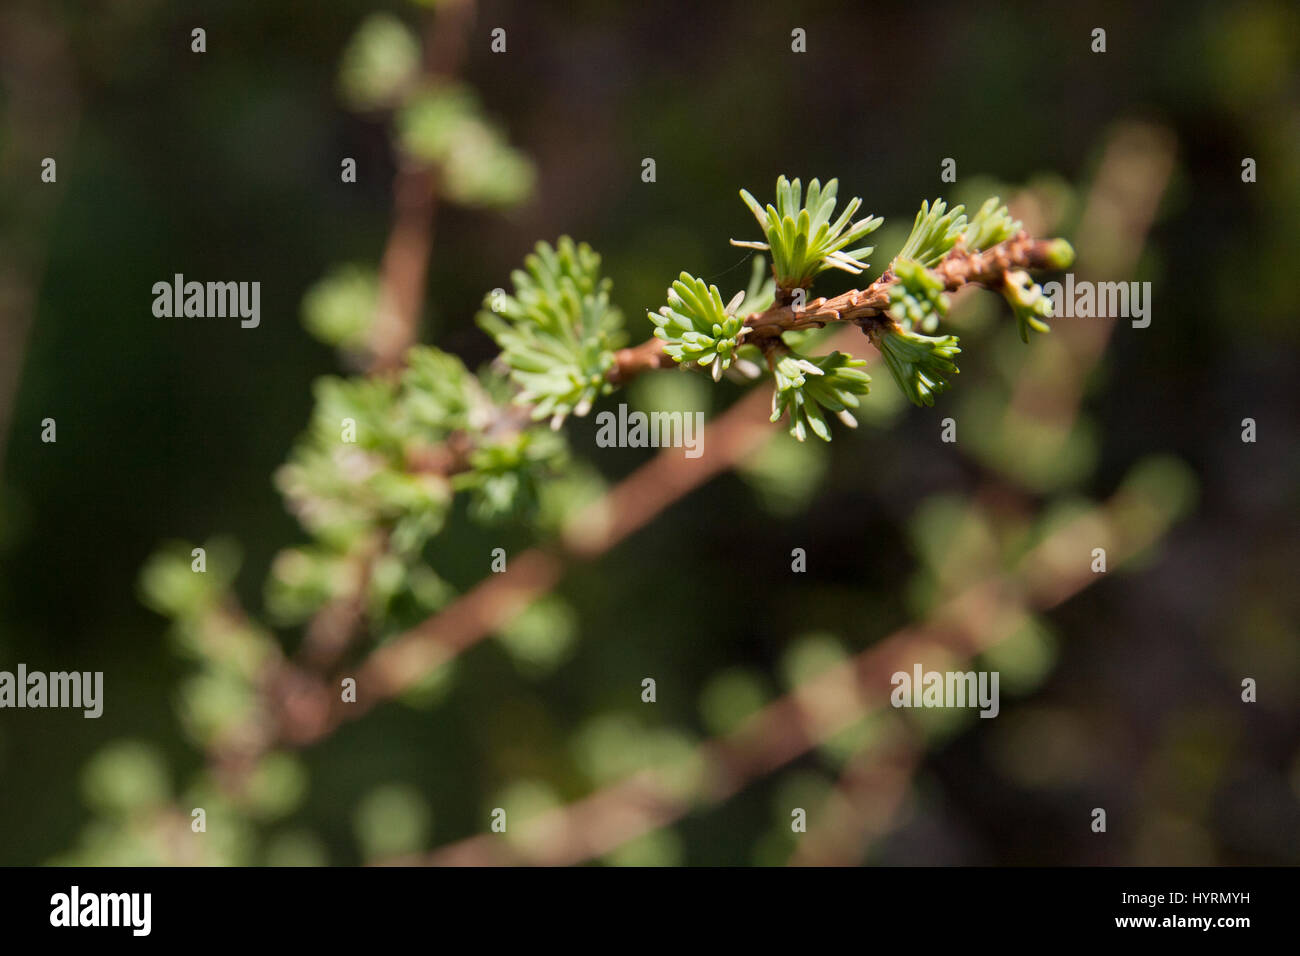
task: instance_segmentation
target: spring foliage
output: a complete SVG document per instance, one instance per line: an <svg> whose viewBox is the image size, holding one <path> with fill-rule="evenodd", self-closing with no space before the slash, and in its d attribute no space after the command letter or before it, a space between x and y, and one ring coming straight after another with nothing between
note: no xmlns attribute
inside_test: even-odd
<svg viewBox="0 0 1300 956"><path fill-rule="evenodd" d="M1021 226L996 197L988 199L970 220L961 205L950 208L942 199L922 203L906 241L891 262L886 319L867 330L899 388L916 405L931 405L958 371L955 359L960 351L956 335L934 335L949 308L945 279L934 269L950 255L983 252L1020 234ZM838 182L812 180L805 192L799 180L779 177L775 202L763 207L747 190L740 196L762 228L766 242L732 241L736 244L770 253L776 301L789 302L795 290L808 288L817 275L833 267L856 275L867 268L871 247L848 248L876 230L883 220L870 216L852 221L862 201L852 197L835 218ZM852 412L869 381L848 355L808 357L797 354L783 336L763 349L774 383L774 421L788 414L790 432L801 441L810 433L825 440L832 438L822 410L830 410L846 424L855 424ZM710 367L715 380L746 347L747 319L745 296L736 295L724 308L719 290L684 272L669 291L668 304L650 316L667 354L680 364ZM1025 270L1007 273L999 289L1011 304L1025 340L1029 329L1046 332L1052 304ZM1068 246L1061 244L1059 262L1068 264Z"/></svg>
<svg viewBox="0 0 1300 956"><path fill-rule="evenodd" d="M505 287L488 292L477 320L500 352L479 370L430 345L413 346L395 371L319 379L311 418L274 480L307 539L275 556L265 588L266 624L243 612L232 596L240 563L238 548L223 540L167 546L148 562L139 582L145 603L170 619L175 643L199 664L178 695L181 718L195 744L214 752L264 743L240 788L222 793L204 776L192 790L174 796L151 753L127 746L104 754L89 770L110 814L137 814L174 800L208 809L218 860L237 859L253 828L289 814L304 797L306 771L278 742L249 740L250 728L275 726L276 716L267 712L266 677L286 656L273 629L303 627L306 642L320 622L331 628L341 613L370 644L382 643L447 606L457 592L438 564L437 537L462 509L472 522L522 521L534 530L555 534L601 490L600 478L570 455L561 426L588 414L627 381L619 361L630 332L593 248L564 236L535 246ZM682 270L640 330L665 357L636 371L666 366L737 381L771 375L773 423L785 419L794 438L832 440L831 418L849 427L871 383L865 360L839 350L815 355L815 336L787 326L817 278L830 270L861 276L874 249L864 242L883 225L880 216L860 216L861 198L840 202L839 182L780 177L770 204L739 191L761 237L732 242L756 251L747 288L731 292ZM382 12L365 19L344 53L337 84L345 104L361 113L388 115L396 155L433 171L439 200L475 207L509 208L527 199L537 183L532 161L514 148L471 89L426 69L417 37L399 18ZM904 395L918 405L931 405L957 372L958 340L938 330L948 311L948 284L939 269L948 257L989 249L1020 235L1020 225L994 197L972 217L940 200L923 203L907 239L881 277L888 303L861 325ZM301 308L304 326L355 366L368 363L383 291L375 268L342 263L307 291ZM417 793L381 787L357 806L357 835L367 857L400 853L423 841L427 813ZM565 656L577 626L562 599L536 603L497 636L522 671L543 672ZM581 749L583 760L626 770L627 754L654 751L670 764L690 748L668 736L647 743L616 727L596 727ZM1004 273L994 288L1008 300L1022 333L1046 330L1052 304L1026 270ZM108 859L150 862L166 852L164 831L105 849ZM414 706L446 683L443 667L402 698ZM767 459L767 473L798 471L797 485L808 485L805 448L791 466ZM311 860L317 851L288 843L282 848L285 859ZM741 687L741 709L752 706L753 692Z"/></svg>
<svg viewBox="0 0 1300 956"><path fill-rule="evenodd" d="M589 412L621 386L619 355L629 336L597 252L565 236L552 244L540 241L510 278L510 287L489 291L477 321L501 350L495 360L474 372L454 355L426 345L410 349L399 372L320 379L312 418L275 481L310 539L276 557L267 586L267 608L273 623L292 626L308 620L365 576L362 613L379 636L412 623L443 607L455 594L430 560L430 545L449 519L459 497L474 521L526 520L535 526L558 528L578 502L588 499L595 479L570 456L560 426ZM774 202L763 207L745 190L740 196L763 230L765 242L739 242L767 254L755 256L748 286L731 294L685 271L670 284L664 305L646 313L653 336L668 363L718 379L771 376L773 423L785 419L794 438L832 440L832 418L850 427L871 382L863 360L840 350L815 355L815 335L771 323L794 317L791 299L828 269L860 274L872 249L859 243L882 224L879 217L853 218L862 202L853 197L837 211L838 183L779 178ZM949 257L987 250L1022 233L1001 202L990 198L972 218L939 200L923 203L907 239L881 279L888 301L862 326L901 392L916 405L932 405L958 373L959 339L939 330L948 310L948 286L938 267ZM220 592L230 581L210 576L197 591L180 548L151 563L144 584L149 603L174 619L178 637L219 662L197 682L189 720L205 740L231 731L222 714L244 714L252 699L250 660L272 652L260 626L223 616ZM430 90L411 76L377 75L362 83L367 43L401 43L382 21L345 64L343 84L360 107L391 106L403 146L443 168L453 164L458 132L481 123L476 100L451 86ZM365 354L380 296L377 274L360 266L339 266L306 293L303 322L311 332L355 360ZM1046 330L1052 304L1027 271L1014 268L988 284L1008 300L1022 333ZM477 204L489 197L511 202L496 186L458 197Z"/></svg>
<svg viewBox="0 0 1300 956"><path fill-rule="evenodd" d="M425 346L413 348L398 376L322 379L311 424L277 477L277 484L313 541L280 555L268 591L269 607L280 622L298 622L317 612L352 572L359 541L381 541L385 557L371 583L368 610L375 621L430 612L445 603L452 590L424 560L424 548L443 526L459 494L476 520L535 517L574 465L558 430L569 417L583 417L619 387L618 353L629 337L596 251L565 236L552 244L540 241L510 278L510 287L489 291L477 321L501 349L497 359L476 373L450 354ZM654 338L672 363L720 379L771 375L773 423L785 419L794 438L832 440L831 418L849 427L871 383L864 361L842 351L807 355L810 339L801 331L756 337L754 319L779 313L783 303L829 268L860 274L872 249L858 243L882 224L878 216L853 220L862 200L851 198L837 212L838 183L779 178L774 202L762 207L746 190L740 196L763 230L766 242L739 242L771 256L755 255L749 286L729 294L685 271L670 284L664 305L646 313ZM958 372L959 339L939 331L949 307L947 284L937 268L948 256L985 251L1020 234L1020 225L994 197L971 218L942 200L923 203L906 240L884 276L888 302L864 329L901 392L916 405L933 405ZM359 267L341 267L311 290L304 301L304 324L320 338L352 354L363 348L378 298L376 277ZM452 90L414 92L407 108L422 112L404 127L408 145L445 160L457 124L475 121L475 102ZM1047 329L1051 301L1025 270L1003 274L996 288L1009 301L1023 336Z"/></svg>
<svg viewBox="0 0 1300 956"><path fill-rule="evenodd" d="M510 287L489 291L477 321L501 350L496 360L474 373L456 357L424 345L411 350L397 376L322 379L316 387L317 406L310 425L276 481L313 541L282 554L275 565L267 600L278 621L298 622L317 612L354 569L358 542L378 541L385 555L370 584L368 611L375 621L426 613L447 601L451 590L424 559L425 547L443 526L459 494L475 519L535 518L574 466L559 430L569 417L584 417L620 386L619 352L629 337L596 251L563 236L553 244L540 241L510 278ZM772 422L784 419L794 438L832 439L832 418L850 427L871 382L863 360L841 351L815 355L805 331L755 335L761 319L794 315L782 305L829 268L860 274L872 249L859 243L882 224L880 217L853 218L862 202L852 197L837 211L838 183L779 178L774 202L762 207L746 190L740 196L763 230L766 242L739 242L771 256L755 255L749 284L731 294L685 271L670 284L664 305L646 313L654 339L672 364L720 379L772 376ZM863 328L901 392L916 405L931 405L953 382L961 349L956 336L939 331L949 307L947 282L938 267L950 256L981 252L1022 234L1004 205L993 197L969 220L962 206L949 208L943 200L923 203L905 242L882 279L888 301ZM308 329L348 353L363 349L378 296L374 274L343 266L310 291L303 304ZM453 130L476 115L473 100L447 90L410 94L422 116L405 126L408 145L445 160ZM1024 269L1009 270L992 286L1008 300L1022 332L1047 330L1050 300Z"/></svg>
<svg viewBox="0 0 1300 956"><path fill-rule="evenodd" d="M807 288L815 276L828 269L835 268L857 275L870 266L862 260L873 252L873 247L845 248L872 233L884 222L882 218L868 216L854 223L851 218L861 205L860 198L852 198L834 221L838 182L832 178L823 189L817 178L811 181L804 196L799 178L790 181L783 175L777 181L775 203L762 207L748 191L741 189L740 196L753 214L766 238L766 242L731 241L734 245L770 251L776 284L782 289Z"/></svg>

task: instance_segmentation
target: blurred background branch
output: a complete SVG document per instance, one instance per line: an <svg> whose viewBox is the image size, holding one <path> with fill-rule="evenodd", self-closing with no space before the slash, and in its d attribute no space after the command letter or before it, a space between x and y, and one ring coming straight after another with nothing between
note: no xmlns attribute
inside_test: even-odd
<svg viewBox="0 0 1300 956"><path fill-rule="evenodd" d="M399 148L393 187L394 223L382 258L377 312L370 346L372 371L389 371L400 366L407 351L416 341L424 302L437 199L437 170L434 164ZM448 80L457 77L464 61L475 10L474 0L449 0L439 4L436 16L428 16L421 68L427 78Z"/></svg>
<svg viewBox="0 0 1300 956"><path fill-rule="evenodd" d="M27 337L37 304L37 293L43 272L47 238L60 194L56 185L42 183L45 159L67 159L63 150L75 135L80 107L73 64L65 40L52 16L35 4L13 4L0 11L0 89L3 93L4 138L0 140L0 195L4 196L0 212L0 458L2 462L12 421L14 397L19 385ZM76 175L65 161L63 176Z"/></svg>
<svg viewBox="0 0 1300 956"><path fill-rule="evenodd" d="M961 668L1008 633L1027 608L1048 610L1098 579L1079 557L1102 541L1118 565L1157 542L1177 517L1179 507L1162 499L1140 474L1133 488L1123 489L1099 510L1083 515L1030 550L1012 575L989 577L941 605L928 621L888 636L849 661L827 669L746 720L736 731L704 744L685 761L659 772L642 772L566 807L528 819L504 836L486 833L436 851L423 861L433 865L477 865L518 862L546 865L570 865L608 854L625 843L679 818L697 803L724 802L759 776L771 773L861 719L889 698L892 674L920 665L925 671Z"/></svg>

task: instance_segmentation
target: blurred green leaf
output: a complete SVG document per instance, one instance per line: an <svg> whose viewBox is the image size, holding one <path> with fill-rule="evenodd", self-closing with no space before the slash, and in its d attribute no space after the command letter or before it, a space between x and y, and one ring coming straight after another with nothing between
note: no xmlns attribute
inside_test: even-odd
<svg viewBox="0 0 1300 956"><path fill-rule="evenodd" d="M358 804L353 815L353 830L363 857L368 863L419 851L424 847L431 831L432 814L427 802L419 791L407 784L387 784L372 789Z"/></svg>
<svg viewBox="0 0 1300 956"><path fill-rule="evenodd" d="M343 53L339 76L339 87L344 101L351 109L366 110L392 107L418 74L420 60L420 44L413 32L399 19L389 13L374 13L361 23Z"/></svg>
<svg viewBox="0 0 1300 956"><path fill-rule="evenodd" d="M88 803L99 811L112 814L123 814L160 807L168 801L171 791L168 769L160 753L154 746L134 740L120 740L106 746L95 755L83 770L82 787Z"/></svg>

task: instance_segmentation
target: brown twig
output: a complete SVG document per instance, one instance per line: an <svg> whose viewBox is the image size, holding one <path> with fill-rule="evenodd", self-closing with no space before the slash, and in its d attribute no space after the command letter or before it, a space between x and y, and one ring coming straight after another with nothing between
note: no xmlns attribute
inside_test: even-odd
<svg viewBox="0 0 1300 956"><path fill-rule="evenodd" d="M898 281L892 270L888 269L865 289L849 291L829 299L820 297L797 309L790 305L776 304L764 311L749 315L744 323L748 331L742 342L762 348L778 340L783 332L823 327L832 323L843 322L857 324L865 333L874 333L896 325L887 313L890 303L890 288ZM1023 232L982 252L969 252L958 245L933 270L943 279L947 291L955 292L968 285L999 286L1008 272L1020 269L1040 270L1059 267L1062 250L1059 240L1036 240ZM607 376L611 382L622 384L644 372L674 366L674 360L663 352L662 343L654 337L634 347L623 349L616 354L616 363Z"/></svg>
<svg viewBox="0 0 1300 956"><path fill-rule="evenodd" d="M423 163L401 154L393 188L394 206L394 221L381 263L378 303L371 331L369 368L375 372L386 372L401 368L406 351L415 343L432 245L434 215L436 208L433 171Z"/></svg>
<svg viewBox="0 0 1300 956"><path fill-rule="evenodd" d="M910 788L913 774L922 761L923 741L900 721L887 727L887 740L862 749L848 760L837 782L819 813L819 819L800 840L788 863L793 866L850 866L859 864L870 842L891 829Z"/></svg>
<svg viewBox="0 0 1300 956"><path fill-rule="evenodd" d="M378 303L371 334L369 367L372 372L389 372L401 368L406 352L417 340L419 320L423 304L432 244L436 207L437 169L398 150L398 168L393 184L394 220L381 262ZM422 57L422 72L427 81L453 77L462 66L467 50L468 34L475 10L474 0L446 0L428 22Z"/></svg>
<svg viewBox="0 0 1300 956"><path fill-rule="evenodd" d="M365 616L365 607L376 560L385 552L387 545L387 533L380 532L365 537L350 557L350 567L352 578L343 594L330 601L314 614L306 629L297 657L300 665L316 672L328 672L336 666L362 624Z"/></svg>

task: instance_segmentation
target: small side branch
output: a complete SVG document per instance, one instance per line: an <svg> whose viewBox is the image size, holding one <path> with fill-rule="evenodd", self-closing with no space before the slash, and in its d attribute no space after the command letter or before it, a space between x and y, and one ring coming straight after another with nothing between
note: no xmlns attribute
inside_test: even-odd
<svg viewBox="0 0 1300 956"><path fill-rule="evenodd" d="M891 287L898 281L891 267L865 289L851 290L832 298L818 297L797 310L789 305L775 305L765 311L748 316L744 324L750 330L743 341L764 350L777 341L783 332L819 328L835 322L855 323L868 335L881 332L895 324L888 314ZM1036 240L1023 232L982 252L968 252L959 245L931 270L942 278L949 293L971 284L997 289L1008 272L1019 270L1040 270L1058 268L1068 247L1060 240ZM643 372L671 367L676 364L663 350L661 341L652 338L634 347L623 349L616 354L616 364L607 375L611 382L622 385Z"/></svg>

